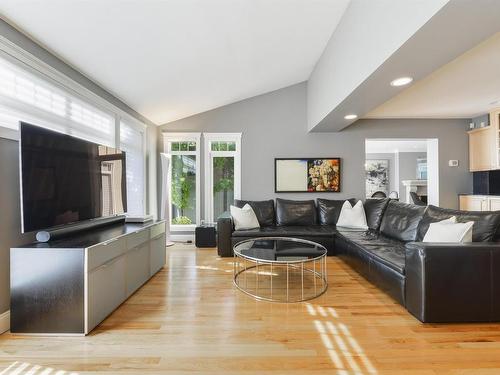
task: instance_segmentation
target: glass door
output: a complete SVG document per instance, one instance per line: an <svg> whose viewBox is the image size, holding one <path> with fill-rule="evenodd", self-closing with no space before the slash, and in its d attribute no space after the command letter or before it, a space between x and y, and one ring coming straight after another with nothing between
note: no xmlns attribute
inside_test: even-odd
<svg viewBox="0 0 500 375"><path fill-rule="evenodd" d="M168 190L168 196L170 200L168 208L170 220L170 229L173 231L193 231L196 226L200 221L200 202L201 198L200 189L200 149L199 145L200 137L200 133L164 133L164 150L170 157L170 163L167 178L165 182Z"/></svg>
<svg viewBox="0 0 500 375"><path fill-rule="evenodd" d="M213 133L204 134L205 142L205 220L210 223L215 223L220 215L230 209L230 205L234 204L234 199L240 199L241 182L240 161L241 134L235 133L225 133L223 134Z"/></svg>
<svg viewBox="0 0 500 375"><path fill-rule="evenodd" d="M171 173L171 184L170 188L171 194L171 224L176 225L183 226L196 224L196 155L191 155L173 154L171 160L172 160Z"/></svg>
<svg viewBox="0 0 500 375"><path fill-rule="evenodd" d="M212 222L216 222L217 218L224 212L229 210L230 205L234 203L234 156L230 154L224 155L220 153L216 154L213 154L211 158L212 174L212 186L213 208L213 214L211 218Z"/></svg>

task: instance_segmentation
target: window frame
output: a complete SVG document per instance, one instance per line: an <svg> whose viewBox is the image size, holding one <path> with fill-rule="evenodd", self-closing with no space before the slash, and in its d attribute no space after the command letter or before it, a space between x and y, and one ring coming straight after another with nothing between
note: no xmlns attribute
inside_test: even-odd
<svg viewBox="0 0 500 375"><path fill-rule="evenodd" d="M143 187L142 204L143 208L142 213L144 215L148 212L147 205L147 138L147 126L144 124L136 120L130 116L125 116L117 116L115 124L116 128L116 141L119 146L119 149L126 152L122 147L121 138L121 133L122 123L133 128L142 134L142 142L141 146L142 152L142 160L143 170L142 177ZM127 211L128 209L128 201L127 203ZM127 167L127 161L126 163L126 169ZM128 200L128 193L127 198Z"/></svg>
<svg viewBox="0 0 500 375"><path fill-rule="evenodd" d="M53 86L64 94L72 96L83 104L90 105L103 112L108 114L115 119L115 125L118 116L129 116L126 112L104 99L87 88L48 64L39 59L4 37L0 35L0 57L9 63L44 81ZM48 112L45 113L41 110L28 105L30 104L16 103L2 103L7 106L13 106L14 110L18 112L24 112L32 118L38 118L40 112L41 124L49 122L52 116L58 124L63 124L62 118ZM1 133L7 136L11 139L18 140L19 136L18 130L13 130L0 125ZM113 145L109 144L109 146L118 147L118 142ZM115 130L115 141L117 135ZM65 133L71 135L70 131Z"/></svg>
<svg viewBox="0 0 500 375"><path fill-rule="evenodd" d="M163 132L163 151L171 157L174 155L192 155L196 157L196 161L195 165L196 169L196 176L195 181L196 189L196 193L195 197L196 201L195 213L196 223L186 225L178 224L172 224L171 222L173 218L172 213L172 201L169 202L169 215L170 221L168 224L171 231L188 232L193 232L197 225L201 224L201 159L201 133L191 132L179 133ZM171 151L171 142L194 142L196 145L196 151ZM170 198L171 196L171 185L172 165L170 162L167 178L167 185Z"/></svg>
<svg viewBox="0 0 500 375"><path fill-rule="evenodd" d="M143 171L143 182L144 190L142 196L144 212L151 212L156 218L156 209L151 211L151 207L147 207L148 201L152 198L149 192L147 154L148 136L147 125L137 118L131 115L111 102L105 99L86 87L30 53L4 37L0 35L0 58L10 63L52 86L64 95L69 95L81 104L90 106L110 116L114 122L114 135L113 144L107 145L121 149L120 132L120 126L121 120L140 129L143 135L142 145L144 166ZM65 126L70 126L68 120L33 106L12 100L4 102L0 101L0 104L19 114L23 120L51 128L49 125L53 122ZM6 127L0 123L0 137L19 141L19 130ZM71 129L67 128L64 133L72 135Z"/></svg>
<svg viewBox="0 0 500 375"><path fill-rule="evenodd" d="M230 156L234 157L234 199L241 199L241 143L242 133L203 133L204 143L204 215L205 221L211 223L215 221L213 217L214 213L213 170L213 157L219 157ZM212 151L212 142L235 142L236 147L234 151Z"/></svg>

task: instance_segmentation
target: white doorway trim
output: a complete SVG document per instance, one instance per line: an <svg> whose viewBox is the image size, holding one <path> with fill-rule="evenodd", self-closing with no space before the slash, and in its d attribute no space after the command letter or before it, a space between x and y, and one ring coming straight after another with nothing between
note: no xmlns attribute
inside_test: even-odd
<svg viewBox="0 0 500 375"><path fill-rule="evenodd" d="M439 193L439 144L438 139L427 139L427 155L428 193L428 203L439 207L440 200Z"/></svg>
<svg viewBox="0 0 500 375"><path fill-rule="evenodd" d="M172 204L169 205L170 231L175 232L179 231L184 232L191 232L195 230L196 226L200 224L201 220L201 163L200 159L201 133L197 132L175 133L167 132L163 132L163 152L169 155L190 155L195 156L196 160L195 163L196 175L195 179L196 189L195 196L196 201L195 214L196 222L189 225L172 224ZM196 150L194 151L171 151L171 142L194 142ZM171 188L172 176L172 163L170 163L168 175L168 190L169 197L172 197Z"/></svg>
<svg viewBox="0 0 500 375"><path fill-rule="evenodd" d="M213 188L213 157L234 157L234 199L241 199L241 143L242 133L203 133L204 143L204 182L205 188L204 192L205 208L205 221L209 223L214 222L214 201L213 197L214 193ZM235 142L235 151L211 151L211 143L216 141L227 142Z"/></svg>
<svg viewBox="0 0 500 375"><path fill-rule="evenodd" d="M411 148L411 142L418 142L419 145L415 152L424 151L427 153L427 194L428 204L439 206L440 199L439 194L439 143L437 138L365 138L365 155L371 153L393 153L395 156L395 164L399 164L399 152L414 152ZM387 148L384 152L383 148L376 146L371 149L367 146L371 140L381 144L387 142ZM399 168L396 168L394 176L398 182L397 184L399 187ZM404 202L405 191L398 191L400 200Z"/></svg>

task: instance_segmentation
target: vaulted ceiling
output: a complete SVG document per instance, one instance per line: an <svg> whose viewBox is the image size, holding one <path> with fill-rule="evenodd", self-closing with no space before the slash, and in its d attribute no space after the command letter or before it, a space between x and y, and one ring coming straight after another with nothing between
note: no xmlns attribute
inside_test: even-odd
<svg viewBox="0 0 500 375"><path fill-rule="evenodd" d="M350 0L163 0L94 0L78 1L56 0L1 0L0 5L0 17L18 28L53 53L118 97L134 109L158 125L307 80L343 14Z"/></svg>
<svg viewBox="0 0 500 375"><path fill-rule="evenodd" d="M291 0L0 0L0 17L27 35L150 120L159 125L308 80L307 105L309 131L339 131L357 120L344 116L355 113L360 118L436 118L469 117L485 112L493 106L500 106L500 71L497 67L500 56L500 25L496 19L500 11L499 0ZM407 87L391 87L390 80L406 75L414 77L413 83Z"/></svg>

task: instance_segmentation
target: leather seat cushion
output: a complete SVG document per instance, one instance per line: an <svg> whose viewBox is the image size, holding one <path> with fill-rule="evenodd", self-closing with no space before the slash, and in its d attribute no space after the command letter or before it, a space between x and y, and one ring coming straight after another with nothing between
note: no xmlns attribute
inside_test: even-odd
<svg viewBox="0 0 500 375"><path fill-rule="evenodd" d="M500 226L500 211L481 212L473 211L464 211L440 208L435 206L429 205L418 227L417 241L422 241L428 229L430 224L436 222L444 220L452 216L456 216L458 222L475 221L472 230L472 242L485 242L495 240Z"/></svg>
<svg viewBox="0 0 500 375"><path fill-rule="evenodd" d="M360 253L364 254L394 270L401 274L405 274L405 243L383 235L373 231L355 232L339 230L337 235L343 237L344 241L348 243L352 248L351 251L355 250Z"/></svg>
<svg viewBox="0 0 500 375"><path fill-rule="evenodd" d="M318 216L318 220L319 224L326 225L336 225L340 214L341 209L345 201L346 200L333 200L317 198L317 202ZM347 200L353 205L358 201L353 198Z"/></svg>
<svg viewBox="0 0 500 375"><path fill-rule="evenodd" d="M275 215L274 202L273 200L259 201L255 201L239 200L235 199L234 205L241 208L247 203L251 206L255 213L261 227L271 226L275 226Z"/></svg>
<svg viewBox="0 0 500 375"><path fill-rule="evenodd" d="M281 226L304 226L316 224L316 209L314 200L296 201L298 200L287 200L278 198L276 201L276 225Z"/></svg>
<svg viewBox="0 0 500 375"><path fill-rule="evenodd" d="M364 208L367 220L367 224L369 228L376 231L379 230L383 216L383 215L390 200L389 198L384 198L382 199L366 199L364 203Z"/></svg>
<svg viewBox="0 0 500 375"><path fill-rule="evenodd" d="M406 242L415 241L417 236L417 229L427 207L425 206L419 206L411 204L402 203L394 200L390 200L383 215L380 230L385 236L398 240Z"/></svg>
<svg viewBox="0 0 500 375"><path fill-rule="evenodd" d="M232 234L233 237L263 237L267 236L286 237L300 236L313 237L333 237L335 230L335 226L321 225L313 225L309 226L281 226L263 227L254 229L234 231Z"/></svg>

